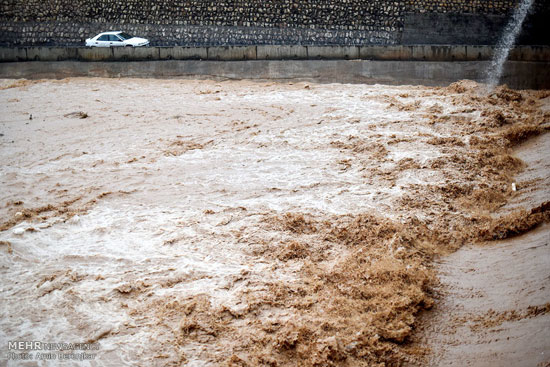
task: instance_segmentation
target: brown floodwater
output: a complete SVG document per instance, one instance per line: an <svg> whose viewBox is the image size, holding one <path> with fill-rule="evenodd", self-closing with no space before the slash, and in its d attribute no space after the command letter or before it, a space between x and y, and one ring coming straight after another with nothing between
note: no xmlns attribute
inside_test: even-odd
<svg viewBox="0 0 550 367"><path fill-rule="evenodd" d="M513 350L533 346L533 353L550 349L547 337L550 294L540 279L547 279L549 218L547 156L550 96L549 91L512 91L502 86L488 96L476 82L462 81L445 88L292 82L72 78L61 80L1 80L0 85L0 219L0 347L6 355L9 341L28 340L55 343L99 343L93 361L76 362L80 365L277 365L342 366L419 364L453 360L469 350L484 358L492 351L474 332L499 327L498 339L519 337L513 323L522 323L524 333L538 334L539 343L501 343L495 351L505 361ZM494 259L508 259L518 251L511 242L524 238L537 244L536 256L526 258L514 278L526 282L531 264L535 272L532 286L509 285L479 303L475 295L493 287L490 275L467 280L472 287L454 292L466 265L475 274L491 274ZM515 272L516 266L504 261L496 274ZM550 357L539 354L529 361L544 364ZM442 338L444 332L461 329L452 340ZM506 294L517 287L531 292ZM439 310L455 310L452 318Z"/></svg>

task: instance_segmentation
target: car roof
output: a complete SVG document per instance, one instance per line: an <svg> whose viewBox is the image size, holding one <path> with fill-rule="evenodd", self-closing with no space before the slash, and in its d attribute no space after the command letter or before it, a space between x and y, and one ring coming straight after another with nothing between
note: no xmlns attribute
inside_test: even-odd
<svg viewBox="0 0 550 367"><path fill-rule="evenodd" d="M108 32L103 32L97 35L114 34L118 34L123 32L121 31L106 31Z"/></svg>

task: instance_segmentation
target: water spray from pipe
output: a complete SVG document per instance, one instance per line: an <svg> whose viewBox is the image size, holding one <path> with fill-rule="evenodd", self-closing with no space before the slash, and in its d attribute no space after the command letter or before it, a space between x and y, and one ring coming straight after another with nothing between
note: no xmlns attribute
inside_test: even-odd
<svg viewBox="0 0 550 367"><path fill-rule="evenodd" d="M500 39L496 46L495 53L488 70L487 71L488 75L486 81L490 90L494 89L498 84L502 75L504 67L504 64L508 58L510 51L514 44L521 30L524 21L528 13L534 2L534 0L521 0L521 2L515 10L510 22L506 26Z"/></svg>

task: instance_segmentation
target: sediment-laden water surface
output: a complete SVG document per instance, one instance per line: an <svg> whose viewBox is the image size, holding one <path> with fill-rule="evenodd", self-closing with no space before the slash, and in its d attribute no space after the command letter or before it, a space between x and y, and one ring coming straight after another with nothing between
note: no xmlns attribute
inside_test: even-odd
<svg viewBox="0 0 550 367"><path fill-rule="evenodd" d="M463 269L452 262L458 248L472 245L482 256L498 256L498 251L482 251L510 238L537 242L539 258L548 259L548 222L550 215L547 190L550 174L541 153L528 145L545 146L550 114L549 91L513 91L501 86L489 94L477 83L462 81L446 88L271 82L77 78L39 81L5 80L1 81L0 164L0 348L6 356L10 340L29 340L53 343L97 343L94 360L72 362L81 365L373 366L435 363L433 354L451 353L452 345L467 344L473 336L464 331L446 345L436 332L454 330L451 324L484 329L529 319L525 331L540 334L549 329L550 295L547 286L522 295L522 303L506 302L506 309L487 311L498 295L484 303L483 314L474 315L480 308L463 306L452 321L436 310L452 310L452 277ZM529 361L544 364L550 357L537 355ZM537 280L547 268L539 260ZM550 347L547 339L536 350ZM537 227L535 234L521 235Z"/></svg>

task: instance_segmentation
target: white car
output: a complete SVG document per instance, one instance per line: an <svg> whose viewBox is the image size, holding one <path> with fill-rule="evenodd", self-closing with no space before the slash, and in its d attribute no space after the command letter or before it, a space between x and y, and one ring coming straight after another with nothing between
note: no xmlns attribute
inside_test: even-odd
<svg viewBox="0 0 550 367"><path fill-rule="evenodd" d="M86 39L85 45L88 47L129 47L148 46L150 42L146 39L132 36L127 33L120 31L110 31L101 33L90 39Z"/></svg>

